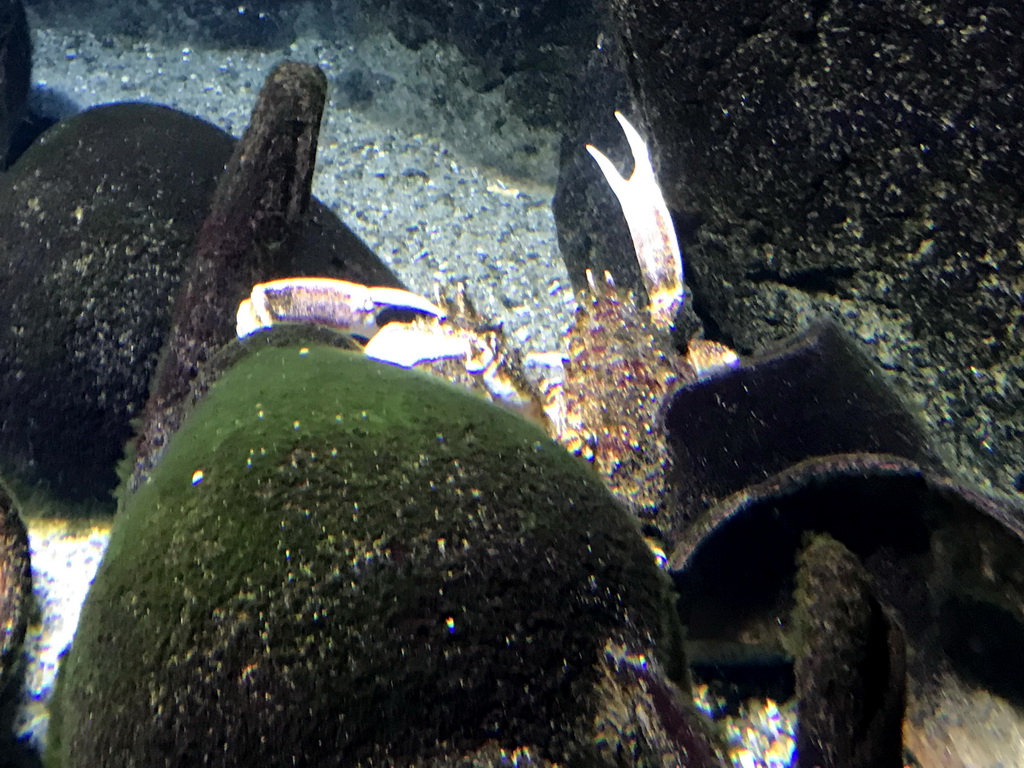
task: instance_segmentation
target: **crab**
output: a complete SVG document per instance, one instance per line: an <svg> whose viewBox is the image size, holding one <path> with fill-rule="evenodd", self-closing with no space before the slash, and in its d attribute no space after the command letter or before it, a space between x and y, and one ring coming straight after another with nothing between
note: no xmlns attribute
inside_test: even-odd
<svg viewBox="0 0 1024 768"><path fill-rule="evenodd" d="M293 277L257 284L238 308L235 331L240 338L281 323L304 323L330 326L365 340L364 353L383 362L408 368L424 368L471 389L542 424L554 440L593 464L614 495L636 514L656 538L670 544L685 522L665 487L672 462L659 422L662 406L677 388L739 363L736 352L719 343L695 337L681 355L672 344L671 332L684 298L682 255L666 202L658 184L647 145L639 133L620 112L614 112L632 152L635 170L625 179L606 156L591 144L586 147L617 197L627 223L644 281L649 304L641 306L634 295L618 290L609 271L599 278L587 270L588 288L578 292L576 311L565 350L524 357L505 340L500 324L489 322L474 310L462 284L451 301L438 291L434 301L401 289L367 286L333 278ZM407 309L417 314L412 320L377 323L383 310ZM532 379L526 373L526 362L546 372Z"/></svg>

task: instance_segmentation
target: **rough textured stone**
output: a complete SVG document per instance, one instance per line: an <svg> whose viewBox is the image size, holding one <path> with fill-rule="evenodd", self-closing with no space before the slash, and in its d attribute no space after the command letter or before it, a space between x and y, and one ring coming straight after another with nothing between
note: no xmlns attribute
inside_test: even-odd
<svg viewBox="0 0 1024 768"><path fill-rule="evenodd" d="M790 612L797 556L808 533L827 533L856 555L866 568L879 603L895 612L907 641L907 708L903 734L923 764L938 754L946 763L964 765L1020 764L1021 746L1017 739L991 739L994 726L1012 733L1024 726L1018 709L1022 680L1019 650L1024 639L1024 509L1002 498L986 496L896 457L864 454L809 460L723 499L690 532L671 558L688 640L701 645L703 666L728 666L733 659L772 660L787 643L778 617ZM811 688L829 672L804 672L805 684Z"/></svg>
<svg viewBox="0 0 1024 768"><path fill-rule="evenodd" d="M205 221L197 234L194 251L175 308L170 333L146 408L137 446L136 469L132 487L139 482L168 436L178 427L185 402L200 365L235 336L234 320L239 301L248 296L253 286L274 276L288 275L293 249L301 234L310 203L313 171L327 87L326 77L316 66L287 62L274 68L261 89L247 129L219 178Z"/></svg>
<svg viewBox="0 0 1024 768"><path fill-rule="evenodd" d="M632 519L611 498L587 466L547 439L535 426L452 385L325 345L268 347L263 333L239 343L253 350L220 377L171 441L150 481L125 500L59 680L46 764L66 768L110 762L123 766L282 764L316 766L404 763L481 749L494 738L504 747L534 745L541 760L600 762L593 737L597 667L609 640L652 656L651 637L662 636L667 617L665 585Z"/></svg>
<svg viewBox="0 0 1024 768"><path fill-rule="evenodd" d="M24 641L29 621L34 612L29 553L29 543L27 531L13 502L6 492L0 490L0 765L16 764L16 756L22 751L13 741L13 724L16 707L20 700L25 666Z"/></svg>
<svg viewBox="0 0 1024 768"><path fill-rule="evenodd" d="M679 4L617 1L615 5L631 86L652 136L669 207L694 214L699 227L682 231L691 287L701 299L705 315L744 353L793 332L815 316L829 313L860 338L949 439L952 455L1007 490L1024 466L1024 418L1020 350L1024 345L1021 207L1024 199L1024 50L1020 45L1023 21L1016 3L914 2L751 2L747 0L706 0Z"/></svg>
<svg viewBox="0 0 1024 768"><path fill-rule="evenodd" d="M934 449L929 445L923 424L907 410L870 359L834 323L819 323L784 346L758 357L744 360L740 366L675 391L665 408L664 423L673 457L674 487L686 516L692 519L720 500L809 459L844 454L890 454L933 467L941 466Z"/></svg>
<svg viewBox="0 0 1024 768"><path fill-rule="evenodd" d="M139 414L170 317L173 298L213 186L233 145L230 137L212 125L164 107L125 104L91 109L53 128L32 147L0 182L0 342L0 447L5 473L29 483L42 483L74 500L103 498L116 484L115 466L131 433L130 420Z"/></svg>
<svg viewBox="0 0 1024 768"><path fill-rule="evenodd" d="M798 765L803 768L903 768L902 730L905 702L905 641L901 629L876 598L871 578L854 554L829 535L812 536L798 557L797 581L791 630L795 633L795 677L799 702Z"/></svg>
<svg viewBox="0 0 1024 768"><path fill-rule="evenodd" d="M0 0L0 172L6 167L12 137L25 115L25 106L31 81L31 38L21 0Z"/></svg>
<svg viewBox="0 0 1024 768"><path fill-rule="evenodd" d="M117 104L90 109L52 128L0 180L0 445L0 464L6 477L20 484L19 498L29 504L32 489L56 492L68 503L113 505L109 494L118 481L115 468L145 403L185 268L217 182L232 152L232 138L209 123L163 107L141 104ZM396 278L329 210L314 200L290 261L288 254L278 254L283 274L321 274L375 284L398 285ZM229 334L234 320L233 308L222 321Z"/></svg>
<svg viewBox="0 0 1024 768"><path fill-rule="evenodd" d="M505 81L512 104L528 123L549 125L561 123L564 101L577 85L577 75L589 48L596 43L601 26L601 5L593 1L566 3L559 0L504 0L482 3L474 0L382 0L361 3L363 12L372 24L385 26L406 46L418 48L429 40L455 45L472 63L481 67L483 74L479 89L485 92Z"/></svg>
<svg viewBox="0 0 1024 768"><path fill-rule="evenodd" d="M557 226L560 252L576 291L588 288L584 272L589 268L599 277L606 269L613 274L617 287L644 290L629 231L624 218L613 213L622 210L610 187L586 149L587 143L595 146L627 172L632 161L621 129L613 116L616 109L629 111L629 95L616 39L610 38L607 43L590 51L578 77L578 86L567 99L565 111L565 127L560 147L559 172L552 210Z"/></svg>

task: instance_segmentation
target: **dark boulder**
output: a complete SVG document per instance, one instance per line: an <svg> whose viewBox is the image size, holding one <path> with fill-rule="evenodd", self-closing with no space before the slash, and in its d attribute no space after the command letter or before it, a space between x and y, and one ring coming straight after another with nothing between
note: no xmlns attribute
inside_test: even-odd
<svg viewBox="0 0 1024 768"><path fill-rule="evenodd" d="M227 348L247 351L215 381L168 445L149 482L127 497L58 680L46 764L70 768L112 761L120 765L292 765L449 764L445 757L532 746L528 754L546 760L614 765L624 742L596 740L594 732L613 733L605 718L636 718L631 704L621 711L614 702L647 695L644 739L664 733L653 745L687 744L697 767L716 765L715 752L681 714L691 706L659 669L674 664L667 586L630 515L618 506L587 466L545 437L537 427L461 389L321 343L269 345L264 332Z"/></svg>
<svg viewBox="0 0 1024 768"><path fill-rule="evenodd" d="M777 351L678 390L668 408L666 422L675 456L676 486L681 504L695 515L670 556L688 640L699 647L701 668L727 680L750 678L751 669L779 668L787 648L799 647L794 665L800 710L811 712L800 753L827 765L894 765L903 662L898 627L888 619L891 610L906 636L907 711L903 729L907 744L926 765L937 755L953 755L965 763L1019 764L1019 746L1015 740L991 740L992 719L1017 729L1024 692L1021 658L1024 636L1024 509L1007 498L983 494L943 468L916 419L886 387L877 370L839 329L819 326ZM818 533L834 539L842 554L813 564L798 555ZM804 606L796 630L814 649L788 636L794 629L780 618L791 614L794 601Z"/></svg>
<svg viewBox="0 0 1024 768"><path fill-rule="evenodd" d="M16 756L22 751L20 745L13 743L14 720L17 706L21 703L26 659L23 646L30 619L35 613L31 574L29 541L27 531L13 502L6 492L0 491L0 765L18 764Z"/></svg>
<svg viewBox="0 0 1024 768"><path fill-rule="evenodd" d="M1019 354L1024 342L1020 212L1024 198L1024 47L1024 23L1017 3L911 2L767 2L705 0L677 3L614 1L631 89L650 132L668 205L697 217L700 227L682 232L690 282L703 312L741 352L751 352L800 329L810 317L830 314L863 341L905 392L924 405L929 422L943 431L952 453L1007 491L1024 466L1024 371Z"/></svg>
<svg viewBox="0 0 1024 768"><path fill-rule="evenodd" d="M0 461L6 475L28 485L42 484L74 501L103 500L117 483L115 468L148 393L149 381L168 327L173 300L208 201L233 145L232 138L211 124L164 107L122 103L88 110L54 127L39 140L0 181L0 367Z"/></svg>
<svg viewBox="0 0 1024 768"><path fill-rule="evenodd" d="M807 546L799 553L791 631L796 635L795 664L796 693L799 699L798 764L802 768L903 768L902 729L905 701L905 640L900 626L876 597L871 577L856 556L829 535L809 535Z"/></svg>
<svg viewBox="0 0 1024 768"><path fill-rule="evenodd" d="M60 123L44 135L0 181L0 417L0 467L27 501L35 490L58 493L65 502L111 507L110 493L118 481L116 468L147 398L182 280L195 251L195 238L209 210L211 197L235 146L231 137L211 124L165 107L141 104L118 104L94 108ZM278 275L299 274L346 276L355 281L395 285L398 281L331 212L314 199L288 249L277 255ZM223 319L226 330L234 327L232 311Z"/></svg>
<svg viewBox="0 0 1024 768"><path fill-rule="evenodd" d="M25 116L25 107L31 81L31 60L32 54L31 39L23 6L20 0L0 0L0 171L6 167L12 138Z"/></svg>

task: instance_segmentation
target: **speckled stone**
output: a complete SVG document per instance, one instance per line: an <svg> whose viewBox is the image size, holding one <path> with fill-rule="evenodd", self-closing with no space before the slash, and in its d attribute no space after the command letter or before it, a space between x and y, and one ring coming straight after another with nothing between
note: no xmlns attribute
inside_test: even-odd
<svg viewBox="0 0 1024 768"><path fill-rule="evenodd" d="M31 38L24 9L21 0L0 0L0 172L6 167L12 136L25 115L25 106L31 81L31 65L32 51Z"/></svg>
<svg viewBox="0 0 1024 768"><path fill-rule="evenodd" d="M196 248L195 241L234 145L232 137L209 123L163 106L124 103L92 108L53 127L0 180L0 396L0 469L28 508L47 507L49 494L58 494L62 505L87 511L112 510L117 464L142 412L171 323L176 297ZM303 205L291 213L292 237L254 277L261 279L297 274L336 276L371 284L398 285L390 270L318 200L308 198L308 175L292 182L307 189ZM248 292L237 281L212 288L222 292L217 305L218 336L223 342L233 334L235 305Z"/></svg>
<svg viewBox="0 0 1024 768"><path fill-rule="evenodd" d="M967 3L957 0L865 3L714 0L680 3L616 0L612 4L631 86L649 135L666 199L673 212L688 212L690 224L680 233L698 309L707 327L744 354L779 340L825 313L837 318L920 404L957 459L1008 493L1024 467L1024 370L1019 353L1024 341L1021 251L1024 234L1020 213L1024 190L1024 90L1021 16L1017 2Z"/></svg>
<svg viewBox="0 0 1024 768"><path fill-rule="evenodd" d="M6 492L0 490L0 755L8 756L15 748L12 742L12 722L25 669L23 650L29 619L33 612L31 575L28 534L16 507ZM8 764L5 759L0 759L0 763Z"/></svg>
<svg viewBox="0 0 1024 768"><path fill-rule="evenodd" d="M106 499L117 480L114 468L132 431L130 421L139 414L170 318L175 291L210 194L232 147L232 139L213 125L164 107L122 104L89 110L49 130L0 181L0 359L0 454L5 475L29 486L41 485L71 501Z"/></svg>
<svg viewBox="0 0 1024 768"><path fill-rule="evenodd" d="M652 658L653 639L666 628L666 585L630 516L614 502L587 465L548 440L535 426L458 388L327 345L267 347L262 333L243 343L253 350L221 375L170 443L150 481L125 500L59 680L47 760L49 766L269 765L328 766L405 762L484 749L528 745L537 760L604 762L594 741L597 688L608 641Z"/></svg>

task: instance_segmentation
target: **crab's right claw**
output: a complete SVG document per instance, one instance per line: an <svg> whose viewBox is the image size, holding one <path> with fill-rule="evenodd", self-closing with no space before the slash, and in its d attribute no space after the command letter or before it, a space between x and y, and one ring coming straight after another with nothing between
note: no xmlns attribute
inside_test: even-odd
<svg viewBox="0 0 1024 768"><path fill-rule="evenodd" d="M241 338L279 323L302 323L328 326L368 339L372 338L380 328L377 322L378 315L386 308L410 309L424 314L441 317L445 314L443 310L423 297L402 289L387 287L370 287L338 279L309 277L293 277L254 285L250 297L240 302L236 316L236 335Z"/></svg>
<svg viewBox="0 0 1024 768"><path fill-rule="evenodd" d="M681 252L668 208L654 172L648 148L639 133L619 111L614 113L625 134L634 159L634 170L628 179L624 178L609 159L591 144L586 147L598 165L618 200L629 228L650 300L650 314L655 323L662 328L670 328L682 303L683 293L683 265Z"/></svg>

